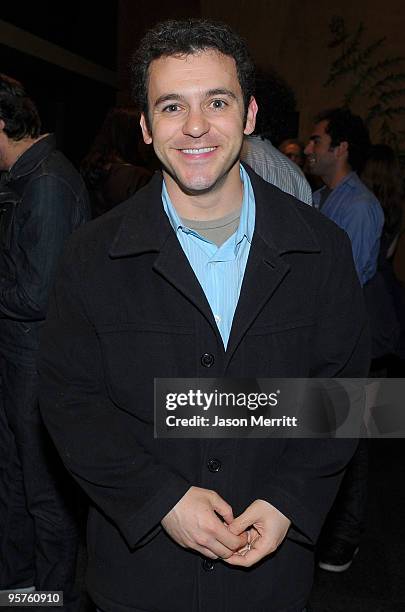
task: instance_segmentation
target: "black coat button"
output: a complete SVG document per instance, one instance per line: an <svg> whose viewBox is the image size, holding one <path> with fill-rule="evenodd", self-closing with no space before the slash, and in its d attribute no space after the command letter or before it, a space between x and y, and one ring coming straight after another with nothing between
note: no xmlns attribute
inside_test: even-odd
<svg viewBox="0 0 405 612"><path fill-rule="evenodd" d="M206 353L202 355L201 359L201 363L204 367L209 368L214 364L215 359L213 355L209 353Z"/></svg>
<svg viewBox="0 0 405 612"><path fill-rule="evenodd" d="M218 472L221 468L222 464L221 461L215 458L208 459L207 466L210 472Z"/></svg>
<svg viewBox="0 0 405 612"><path fill-rule="evenodd" d="M213 560L208 559L204 559L202 562L202 566L205 571L210 571L214 570L215 564Z"/></svg>

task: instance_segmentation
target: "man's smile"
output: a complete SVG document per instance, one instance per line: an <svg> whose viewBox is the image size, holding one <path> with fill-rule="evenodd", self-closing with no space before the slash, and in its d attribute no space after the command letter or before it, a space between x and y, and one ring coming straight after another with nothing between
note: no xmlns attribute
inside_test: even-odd
<svg viewBox="0 0 405 612"><path fill-rule="evenodd" d="M206 147L202 148L196 148L178 149L183 153L189 155L199 155L212 152L212 151L216 150L217 147Z"/></svg>

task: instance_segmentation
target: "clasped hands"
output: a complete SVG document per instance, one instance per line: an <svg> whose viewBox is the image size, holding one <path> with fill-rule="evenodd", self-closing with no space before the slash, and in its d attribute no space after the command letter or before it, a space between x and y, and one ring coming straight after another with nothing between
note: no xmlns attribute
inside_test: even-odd
<svg viewBox="0 0 405 612"><path fill-rule="evenodd" d="M196 550L206 557L213 559L221 558L230 565L249 567L275 551L284 539L291 524L290 520L268 502L256 499L239 517L234 518L231 506L214 491L192 486L166 516L161 521L163 527L170 537L182 547Z"/></svg>

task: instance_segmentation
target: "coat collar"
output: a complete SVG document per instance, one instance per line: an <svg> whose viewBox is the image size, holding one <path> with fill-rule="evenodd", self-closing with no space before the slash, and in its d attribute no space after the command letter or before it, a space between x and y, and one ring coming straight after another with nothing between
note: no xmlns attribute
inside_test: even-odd
<svg viewBox="0 0 405 612"><path fill-rule="evenodd" d="M226 354L228 363L247 330L289 272L290 266L281 255L297 251L308 253L319 252L320 248L311 229L305 220L300 208L309 205L295 203L291 197L261 179L250 168L246 167L251 179L256 203L256 213L255 230L239 299L232 326ZM110 256L115 259L151 252L157 253L153 266L154 270L169 282L199 309L211 326L218 339L218 346L223 346L213 315L205 295L195 275L184 254L163 208L161 196L162 179L161 175L155 175L151 182L124 205L126 210L109 252Z"/></svg>
<svg viewBox="0 0 405 612"><path fill-rule="evenodd" d="M48 134L33 144L20 156L7 173L6 182L12 181L16 180L33 172L56 148L56 140L54 134Z"/></svg>
<svg viewBox="0 0 405 612"><path fill-rule="evenodd" d="M150 182L127 202L127 211L124 215L112 242L109 252L110 257L115 258L125 257L150 252L156 252L160 251L169 234L173 231L169 221L164 211L161 197L162 181L162 172L156 172Z"/></svg>
<svg viewBox="0 0 405 612"><path fill-rule="evenodd" d="M256 203L256 213L255 232L270 250L274 257L290 252L319 252L320 248L317 240L311 228L307 223L298 206L294 204L291 197L263 180L248 166L244 165L251 179ZM161 197L162 181L162 174L157 171L149 184L128 201L128 211L124 216L111 245L109 253L112 258L118 258L150 252L160 252L173 230L163 208ZM309 206L303 204L299 206Z"/></svg>

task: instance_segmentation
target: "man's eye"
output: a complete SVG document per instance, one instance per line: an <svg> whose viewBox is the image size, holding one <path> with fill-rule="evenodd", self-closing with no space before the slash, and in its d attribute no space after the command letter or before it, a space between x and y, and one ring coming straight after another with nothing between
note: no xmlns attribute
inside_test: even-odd
<svg viewBox="0 0 405 612"><path fill-rule="evenodd" d="M164 107L163 111L166 112L170 113L175 112L179 110L179 106L176 104L171 104L165 107Z"/></svg>
<svg viewBox="0 0 405 612"><path fill-rule="evenodd" d="M219 109L223 108L227 105L225 101L223 100L218 99L212 101L211 106L215 109Z"/></svg>

